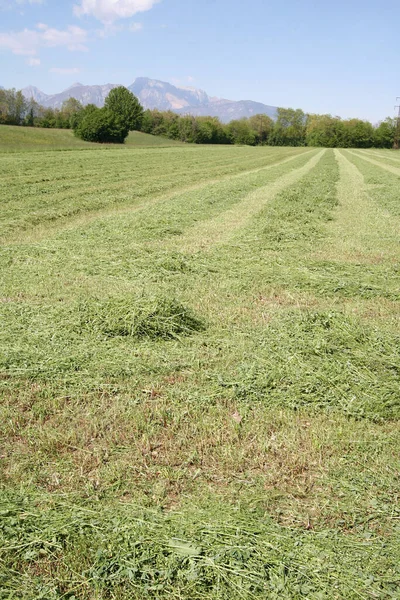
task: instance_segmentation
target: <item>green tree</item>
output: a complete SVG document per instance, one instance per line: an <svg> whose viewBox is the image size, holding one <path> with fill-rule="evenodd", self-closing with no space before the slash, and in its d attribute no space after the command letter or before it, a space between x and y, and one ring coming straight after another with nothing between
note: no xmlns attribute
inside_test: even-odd
<svg viewBox="0 0 400 600"><path fill-rule="evenodd" d="M6 124L8 120L9 107L8 103L8 99L7 90L3 89L0 89L0 123L2 124Z"/></svg>
<svg viewBox="0 0 400 600"><path fill-rule="evenodd" d="M243 119L233 120L228 124L227 129L230 141L234 144L241 144L248 145L252 146L256 144L256 134L250 127L248 118L241 118Z"/></svg>
<svg viewBox="0 0 400 600"><path fill-rule="evenodd" d="M42 113L42 115L40 119L39 126L45 128L55 128L56 126L56 113L54 109L50 108L45 108Z"/></svg>
<svg viewBox="0 0 400 600"><path fill-rule="evenodd" d="M307 116L306 129L306 146L323 147L331 148L343 146L343 137L344 127L340 117L333 117L330 115L321 115L311 114Z"/></svg>
<svg viewBox="0 0 400 600"><path fill-rule="evenodd" d="M37 118L40 114L41 110L41 106L31 97L27 102L27 112L23 124L30 127L35 126Z"/></svg>
<svg viewBox="0 0 400 600"><path fill-rule="evenodd" d="M217 117L200 116L196 118L197 125L196 138L196 143L209 144L229 144L229 138L225 128Z"/></svg>
<svg viewBox="0 0 400 600"><path fill-rule="evenodd" d="M273 130L274 124L273 120L268 116L264 114L257 114L248 119L250 129L255 132L257 145L265 145L268 143L268 139Z"/></svg>
<svg viewBox="0 0 400 600"><path fill-rule="evenodd" d="M300 109L290 109L278 108L277 115L277 120L268 141L271 145L278 146L304 146L306 142L305 136L306 134L306 114Z"/></svg>
<svg viewBox="0 0 400 600"><path fill-rule="evenodd" d="M0 122L6 124L21 125L26 114L28 105L26 100L21 91L17 91L13 88L8 90L0 90Z"/></svg>
<svg viewBox="0 0 400 600"><path fill-rule="evenodd" d="M18 90L20 91L15 92L13 105L12 116L16 124L21 124L23 120L26 113L27 107L27 99L23 96L22 91Z"/></svg>
<svg viewBox="0 0 400 600"><path fill-rule="evenodd" d="M374 134L373 126L369 122L358 119L350 119L343 122L344 129L343 132L343 140L342 147L368 148L373 146Z"/></svg>
<svg viewBox="0 0 400 600"><path fill-rule="evenodd" d="M81 117L74 130L76 136L86 141L102 143L123 143L128 135L129 131L127 123L119 116L113 113L107 108L100 109L89 104L81 113Z"/></svg>
<svg viewBox="0 0 400 600"><path fill-rule="evenodd" d="M110 112L117 116L125 122L128 127L128 130L140 130L143 117L143 108L135 95L122 85L111 90L105 101L105 108Z"/></svg>
<svg viewBox="0 0 400 600"><path fill-rule="evenodd" d="M76 98L70 97L69 99L64 101L61 108L61 112L62 116L66 123L66 126L69 127L74 128L74 124L77 119L77 115L84 109L83 105Z"/></svg>
<svg viewBox="0 0 400 600"><path fill-rule="evenodd" d="M380 148L392 148L393 146L395 134L397 126L397 119L395 119L388 117L377 126L374 131L373 142L373 146Z"/></svg>

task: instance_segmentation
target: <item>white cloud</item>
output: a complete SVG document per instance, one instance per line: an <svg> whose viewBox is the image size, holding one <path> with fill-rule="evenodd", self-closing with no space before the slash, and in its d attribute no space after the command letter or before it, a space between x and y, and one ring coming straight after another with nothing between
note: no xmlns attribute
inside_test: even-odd
<svg viewBox="0 0 400 600"><path fill-rule="evenodd" d="M75 26L69 26L64 30L59 30L40 23L35 30L24 29L24 30L17 32L0 33L0 49L3 48L10 50L13 54L22 55L35 55L41 47L65 47L69 50L74 51L83 51L88 49L85 45L87 38L87 32L79 27Z"/></svg>
<svg viewBox="0 0 400 600"><path fill-rule="evenodd" d="M87 15L92 16L104 23L111 23L118 19L129 18L140 12L144 12L150 10L159 0L79 0L81 3L74 5L74 13L78 16L82 16Z"/></svg>
<svg viewBox="0 0 400 600"><path fill-rule="evenodd" d="M26 63L30 66L35 67L40 66L41 62L42 61L38 58L35 58L31 57L27 59Z"/></svg>
<svg viewBox="0 0 400 600"><path fill-rule="evenodd" d="M49 69L49 72L64 75L77 74L81 72L81 69L77 68L60 68L54 67Z"/></svg>
<svg viewBox="0 0 400 600"><path fill-rule="evenodd" d="M42 34L41 34L44 45L51 47L61 46L65 46L72 51L84 51L88 49L85 45L87 39L87 32L79 27L75 26L68 26L66 30L63 31L52 28L46 28L46 26L41 26Z"/></svg>
<svg viewBox="0 0 400 600"><path fill-rule="evenodd" d="M104 23L102 29L96 30L96 35L100 38L104 39L115 35L123 31L130 31L136 33L143 29L143 24L139 22L134 22L127 26L120 24L116 24L111 22L109 23Z"/></svg>
<svg viewBox="0 0 400 600"><path fill-rule="evenodd" d="M129 29L132 32L137 32L143 29L143 24L139 22L134 22L130 24Z"/></svg>

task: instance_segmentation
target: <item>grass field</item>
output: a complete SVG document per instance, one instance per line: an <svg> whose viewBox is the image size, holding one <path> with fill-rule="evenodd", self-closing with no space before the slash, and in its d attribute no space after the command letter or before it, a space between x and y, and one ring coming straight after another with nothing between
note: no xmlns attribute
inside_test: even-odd
<svg viewBox="0 0 400 600"><path fill-rule="evenodd" d="M0 152L15 152L59 150L76 150L80 148L85 149L98 149L98 144L86 142L76 138L71 130L55 129L45 129L14 126L6 126L2 125L0 131ZM150 135L140 132L130 132L123 148L140 147L166 147L183 145L179 142L160 137ZM113 148L113 145L108 144L104 144L102 148Z"/></svg>
<svg viewBox="0 0 400 600"><path fill-rule="evenodd" d="M180 599L400 599L399 417L400 413L400 251L400 155L386 151L190 146L109 148L68 146L62 131L53 151L45 145L28 153L8 136L2 147L0 130L1 265L0 316L1 469L0 476L0 599L90 600L160 598Z"/></svg>

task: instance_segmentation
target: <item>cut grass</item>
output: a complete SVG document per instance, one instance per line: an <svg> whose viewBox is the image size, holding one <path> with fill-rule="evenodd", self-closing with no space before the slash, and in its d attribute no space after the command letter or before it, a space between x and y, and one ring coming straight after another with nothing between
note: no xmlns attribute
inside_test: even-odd
<svg viewBox="0 0 400 600"><path fill-rule="evenodd" d="M118 209L146 208L149 202L168 200L176 194L182 194L187 187L189 192L223 180L227 181L232 175L251 173L295 157L301 160L302 155L310 152L305 149L280 149L262 148L260 153L255 153L256 148L219 147L184 147L144 149L106 148L97 148L82 152L51 152L32 154L28 157L23 153L4 155L0 167L0 191L2 202L0 229L1 238L6 236L11 240L20 232L19 241L25 240L27 233L35 240L35 228L44 237L49 234L48 227L77 226L71 219L81 218L79 225L86 224L85 216L94 217L104 217ZM45 161L46 172L42 169Z"/></svg>
<svg viewBox="0 0 400 600"><path fill-rule="evenodd" d="M149 301L138 300L128 296L101 301L84 299L79 306L80 330L92 332L108 338L132 336L136 338L165 339L178 339L183 335L188 335L197 331L205 330L205 324L189 310L174 299L160 298Z"/></svg>
<svg viewBox="0 0 400 600"><path fill-rule="evenodd" d="M306 153L295 149L182 147L171 149L71 152L62 174L57 153L47 153L48 174L32 153L32 163L16 152L3 161L4 228L10 243L1 247L0 434L2 438L0 598L97 600L153 597L192 598L396 598L400 577L398 454L399 450L399 336L396 225L386 214L396 215L396 176L347 152ZM74 171L81 160L84 172L74 180ZM241 219L227 218L235 210Z"/></svg>
<svg viewBox="0 0 400 600"><path fill-rule="evenodd" d="M241 366L236 382L230 383L235 391L235 396L248 402L260 401L273 405L298 409L303 406L310 405L317 409L332 409L361 418L367 416L377 419L398 419L400 415L400 386L399 382L400 366L400 337L380 330L371 330L357 320L330 312L315 312L309 311L304 314L288 313L273 320L266 326L264 336L257 340L257 346ZM250 358L257 355L257 361Z"/></svg>
<svg viewBox="0 0 400 600"><path fill-rule="evenodd" d="M326 598L357 599L361 597L396 598L399 581L394 546L371 535L359 540L329 531L319 532L292 532L276 525L261 510L250 513L240 509L233 512L220 507L194 512L188 510L167 515L127 504L101 510L80 506L72 507L67 501L56 501L44 509L33 497L21 498L11 496L2 501L4 541L2 547L3 563L12 566L11 577L3 578L3 585L8 598L23 597L27 599L96 598L181 598L269 598L273 599Z"/></svg>

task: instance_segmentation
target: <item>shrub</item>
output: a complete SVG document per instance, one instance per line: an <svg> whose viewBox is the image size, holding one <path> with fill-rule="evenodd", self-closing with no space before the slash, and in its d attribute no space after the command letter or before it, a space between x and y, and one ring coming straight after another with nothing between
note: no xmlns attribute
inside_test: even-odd
<svg viewBox="0 0 400 600"><path fill-rule="evenodd" d="M105 108L101 109L89 106L81 113L80 118L76 120L74 132L77 137L86 141L102 143L123 143L128 135L129 131L129 127L122 119Z"/></svg>

